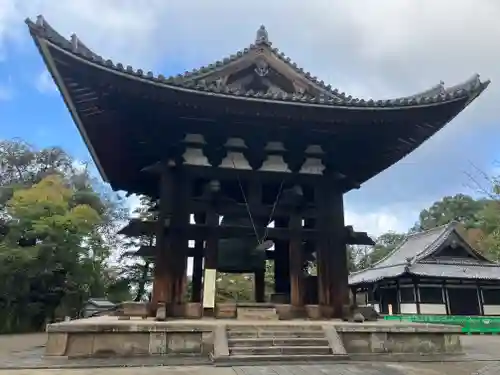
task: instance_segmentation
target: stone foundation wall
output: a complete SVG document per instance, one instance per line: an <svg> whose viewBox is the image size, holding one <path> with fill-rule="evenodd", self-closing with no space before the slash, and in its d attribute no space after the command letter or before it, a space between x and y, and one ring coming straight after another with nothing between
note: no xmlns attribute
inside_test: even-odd
<svg viewBox="0 0 500 375"><path fill-rule="evenodd" d="M401 353L424 354L457 354L462 352L459 334L449 333L425 332L413 332L409 333L401 332L341 332L340 335L347 353L351 354L382 353Z"/></svg>
<svg viewBox="0 0 500 375"><path fill-rule="evenodd" d="M87 332L69 332L65 333L49 332L45 355L50 356L66 356L70 358L87 357L119 357L161 355L181 355L208 356L213 350L213 332L180 332L170 331L168 332Z"/></svg>

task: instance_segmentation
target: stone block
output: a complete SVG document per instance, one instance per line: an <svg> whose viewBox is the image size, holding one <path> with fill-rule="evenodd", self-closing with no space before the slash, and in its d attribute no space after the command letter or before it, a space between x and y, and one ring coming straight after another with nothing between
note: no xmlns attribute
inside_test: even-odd
<svg viewBox="0 0 500 375"><path fill-rule="evenodd" d="M235 303L217 303L215 309L215 316L216 318L225 319L229 319L236 318L237 314L237 308Z"/></svg>
<svg viewBox="0 0 500 375"><path fill-rule="evenodd" d="M306 318L307 316L306 312L305 307L301 306L295 306L288 304L283 304L281 305L276 305L276 311L279 318L279 320L288 320Z"/></svg>
<svg viewBox="0 0 500 375"><path fill-rule="evenodd" d="M93 353L93 349L94 333L70 333L67 338L66 355L71 358L85 357L89 357Z"/></svg>
<svg viewBox="0 0 500 375"><path fill-rule="evenodd" d="M166 355L167 353L168 346L167 341L167 336L166 332L151 332L149 338L149 353L152 355Z"/></svg>
<svg viewBox="0 0 500 375"><path fill-rule="evenodd" d="M201 351L202 355L204 355L208 356L209 354L214 352L214 348L215 336L214 332L202 332L201 339Z"/></svg>
<svg viewBox="0 0 500 375"><path fill-rule="evenodd" d="M360 354L364 354L371 353L371 332L364 333L360 332L342 332L340 335L342 339L343 344L347 353L349 354L353 353Z"/></svg>
<svg viewBox="0 0 500 375"><path fill-rule="evenodd" d="M305 306L307 317L312 320L318 320L322 319L320 307L317 305L307 305Z"/></svg>
<svg viewBox="0 0 500 375"><path fill-rule="evenodd" d="M187 303L185 306L185 317L187 318L198 319L202 317L203 311L201 303Z"/></svg>
<svg viewBox="0 0 500 375"><path fill-rule="evenodd" d="M386 345L387 337L387 333L383 332L372 332L370 336L370 348L372 353L384 353L388 351L388 349Z"/></svg>
<svg viewBox="0 0 500 375"><path fill-rule="evenodd" d="M121 303L120 308L121 311L124 316L143 317L147 317L149 314L149 308L148 303L128 301L126 302Z"/></svg>
<svg viewBox="0 0 500 375"><path fill-rule="evenodd" d="M459 334L445 334L444 337L444 341L445 349L447 353L460 353L462 352L462 348Z"/></svg>
<svg viewBox="0 0 500 375"><path fill-rule="evenodd" d="M59 333L53 332L47 334L47 342L45 348L45 356L65 356L66 350L68 335L67 333Z"/></svg>
<svg viewBox="0 0 500 375"><path fill-rule="evenodd" d="M201 354L202 350L202 336L201 332L195 332L191 333L183 332L167 332L167 349L168 353L177 354Z"/></svg>
<svg viewBox="0 0 500 375"><path fill-rule="evenodd" d="M444 335L439 333L387 333L386 347L388 352L393 353L414 353L427 354L444 353L446 352Z"/></svg>
<svg viewBox="0 0 500 375"><path fill-rule="evenodd" d="M363 315L365 321L377 321L380 317L380 316L375 309L371 306L363 305L365 306L356 306L354 310L354 313L358 313L362 315Z"/></svg>
<svg viewBox="0 0 500 375"><path fill-rule="evenodd" d="M214 328L213 335L213 354L214 358L218 359L225 358L229 356L229 351L227 335L227 330L225 325L219 325Z"/></svg>
<svg viewBox="0 0 500 375"><path fill-rule="evenodd" d="M325 336L328 341L328 345L334 355L341 356L346 356L347 354L343 341L341 337L333 325L324 325L323 329Z"/></svg>
<svg viewBox="0 0 500 375"><path fill-rule="evenodd" d="M167 315L165 304L163 303L159 303L156 312L156 317L155 317L157 321L164 321L166 318L166 313Z"/></svg>
<svg viewBox="0 0 500 375"><path fill-rule="evenodd" d="M240 320L279 320L279 317L276 312L276 309L271 307L262 307L264 308L256 307L237 307L237 318Z"/></svg>
<svg viewBox="0 0 500 375"><path fill-rule="evenodd" d="M333 306L319 305L321 315L323 319L331 319L335 318L335 309Z"/></svg>
<svg viewBox="0 0 500 375"><path fill-rule="evenodd" d="M102 333L94 335L92 350L92 355L95 357L117 357L140 356L149 354L149 347L150 335L146 332L129 332L125 333Z"/></svg>
<svg viewBox="0 0 500 375"><path fill-rule="evenodd" d="M186 305L184 304L170 304L167 309L167 315L172 317L181 318L185 317L186 313Z"/></svg>

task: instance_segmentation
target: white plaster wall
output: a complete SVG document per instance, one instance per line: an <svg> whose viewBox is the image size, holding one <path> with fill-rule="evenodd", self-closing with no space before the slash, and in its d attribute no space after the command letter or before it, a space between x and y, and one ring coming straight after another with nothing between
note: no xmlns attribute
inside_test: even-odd
<svg viewBox="0 0 500 375"><path fill-rule="evenodd" d="M408 303L404 303L400 305L401 313L402 314L416 314L417 312L416 304Z"/></svg>
<svg viewBox="0 0 500 375"><path fill-rule="evenodd" d="M431 314L442 315L446 315L446 306L443 304L420 304L420 313L422 314L426 314L433 315Z"/></svg>
<svg viewBox="0 0 500 375"><path fill-rule="evenodd" d="M483 305L484 315L500 315L500 306L498 305Z"/></svg>

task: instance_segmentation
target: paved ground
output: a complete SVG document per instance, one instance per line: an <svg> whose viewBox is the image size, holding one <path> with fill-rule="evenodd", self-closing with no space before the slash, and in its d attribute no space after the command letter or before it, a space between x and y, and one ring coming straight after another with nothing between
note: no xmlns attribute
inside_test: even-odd
<svg viewBox="0 0 500 375"><path fill-rule="evenodd" d="M184 366L168 367L115 368L99 369L40 369L18 370L1 370L0 374L5 375L189 375L290 375L439 375L449 373L456 375L499 375L500 367L480 372L486 365L475 365L471 362L458 366L450 367L449 365L437 364L416 364L412 365L394 364L344 364L300 366L296 365L280 366L258 366L225 368Z"/></svg>
<svg viewBox="0 0 500 375"><path fill-rule="evenodd" d="M178 362L176 366L163 367L160 359L152 360L148 359L94 360L71 361L70 368L68 361L52 362L42 359L45 334L30 334L28 335L10 335L0 336L0 375L157 375L288 375L425 375L437 375L441 374L458 375L500 375L500 336L464 336L462 342L467 355L458 361L415 363L380 363L366 362L300 366L261 366L225 368L208 366L193 366L192 360L186 360L185 364ZM75 368L89 366L93 368Z"/></svg>

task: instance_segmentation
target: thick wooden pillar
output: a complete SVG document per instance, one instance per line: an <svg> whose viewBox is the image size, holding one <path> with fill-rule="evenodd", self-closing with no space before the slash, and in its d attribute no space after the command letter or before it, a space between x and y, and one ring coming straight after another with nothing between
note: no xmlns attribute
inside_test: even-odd
<svg viewBox="0 0 500 375"><path fill-rule="evenodd" d="M172 276L170 260L170 249L169 242L166 236L165 229L165 225L173 210L174 188L173 174L171 169L167 164L163 164L160 169L160 186L159 215L157 223L156 244L156 260L154 268L153 289L151 299L151 306L153 311L156 311L159 303L170 304L172 300Z"/></svg>
<svg viewBox="0 0 500 375"><path fill-rule="evenodd" d="M174 205L174 211L171 220L171 228L170 232L171 242L171 251L174 281L173 282L173 304L181 304L185 302L186 290L186 279L187 265L188 245L187 228L189 225L190 215L188 209L188 199L190 195L190 182L183 173L182 169L177 168L175 175L176 191Z"/></svg>
<svg viewBox="0 0 500 375"><path fill-rule="evenodd" d="M347 250L345 240L345 231L343 201L342 193L336 189L335 182L331 174L326 171L322 182L317 190L316 201L319 212L319 217L317 221L317 225L319 232L318 240L316 245L318 282L318 300L324 318L330 318L334 317L339 318L343 316L343 306L349 304L348 272Z"/></svg>
<svg viewBox="0 0 500 375"><path fill-rule="evenodd" d="M265 302L265 271L263 268L262 270L258 270L254 272L254 288L255 302Z"/></svg>
<svg viewBox="0 0 500 375"><path fill-rule="evenodd" d="M285 240L275 240L274 259L274 281L275 293L286 296L286 301L289 301L290 287L289 244L289 242ZM287 221L281 218L275 219L275 228L283 228L287 227Z"/></svg>
<svg viewBox="0 0 500 375"><path fill-rule="evenodd" d="M204 240L196 240L195 243L193 261L193 273L192 277L191 302L202 302L202 288L203 270L204 248ZM204 215L197 212L194 216L195 223L200 224L204 223Z"/></svg>
<svg viewBox="0 0 500 375"><path fill-rule="evenodd" d="M203 241L197 240L195 243L195 247L193 261L192 289L191 292L191 302L201 302L202 281L203 273Z"/></svg>
<svg viewBox="0 0 500 375"><path fill-rule="evenodd" d="M301 237L302 227L302 218L297 212L293 212L290 217L289 226L290 231L289 254L290 289L290 304L297 309L303 306L303 278L304 280L303 265L302 236Z"/></svg>

